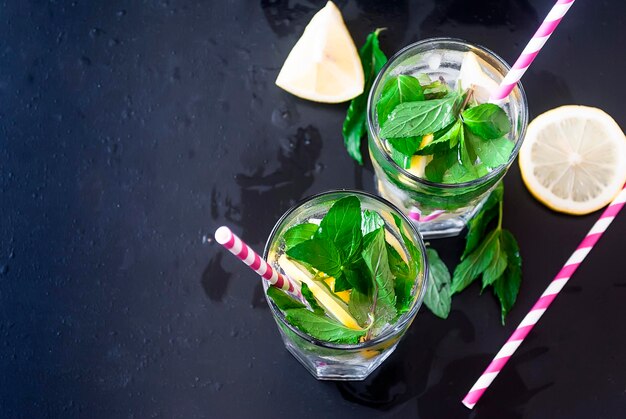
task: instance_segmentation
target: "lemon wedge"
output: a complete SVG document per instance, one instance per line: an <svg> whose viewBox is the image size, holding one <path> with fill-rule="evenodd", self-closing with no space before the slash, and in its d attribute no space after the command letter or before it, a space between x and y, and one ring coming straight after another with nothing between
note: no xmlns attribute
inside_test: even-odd
<svg viewBox="0 0 626 419"><path fill-rule="evenodd" d="M498 88L498 83L487 74L488 70L495 73L495 69L472 51L467 51L464 56L459 73L458 81L463 89L474 88L473 98L479 103L484 103L488 101L490 94Z"/></svg>
<svg viewBox="0 0 626 419"><path fill-rule="evenodd" d="M338 321L346 327L355 330L364 330L353 317L349 312L346 304L339 298L333 295L332 291L322 282L313 280L313 276L300 264L289 259L283 254L278 260L279 265L290 279L307 284L316 299L322 307Z"/></svg>
<svg viewBox="0 0 626 419"><path fill-rule="evenodd" d="M626 180L626 138L620 127L610 116L600 109L583 106L563 106L544 113L536 118L529 124L524 142L519 153L519 164L523 180L532 195L551 209L570 214L583 215L597 210L608 204L618 194Z"/></svg>
<svg viewBox="0 0 626 419"><path fill-rule="evenodd" d="M341 13L334 3L329 1L311 20L305 29L303 34L289 54L276 80L276 84L283 89L299 97L317 102L338 103L349 100L361 94L364 88L364 77L361 62L356 48L343 20Z"/></svg>

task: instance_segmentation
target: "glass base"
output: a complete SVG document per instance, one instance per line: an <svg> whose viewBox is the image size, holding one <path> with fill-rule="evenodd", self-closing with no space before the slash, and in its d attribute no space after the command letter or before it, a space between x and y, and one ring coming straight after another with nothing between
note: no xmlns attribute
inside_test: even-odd
<svg viewBox="0 0 626 419"><path fill-rule="evenodd" d="M420 233L424 239L432 239L450 237L459 235L466 225L469 220L479 211L489 194L485 194L484 198L476 204L460 208L453 211L434 211L429 214L421 214L418 207L418 203L413 201L409 198L407 193L388 182L381 182L378 176L376 176L376 184L379 195L391 202L408 215L408 216L418 228Z"/></svg>
<svg viewBox="0 0 626 419"><path fill-rule="evenodd" d="M389 357L396 348L398 340L395 338L390 346L389 343L378 349L370 349L334 351L330 350L326 353L321 353L319 348L314 349L299 346L285 335L281 329L281 334L287 350L318 380L349 381L360 381L365 379Z"/></svg>

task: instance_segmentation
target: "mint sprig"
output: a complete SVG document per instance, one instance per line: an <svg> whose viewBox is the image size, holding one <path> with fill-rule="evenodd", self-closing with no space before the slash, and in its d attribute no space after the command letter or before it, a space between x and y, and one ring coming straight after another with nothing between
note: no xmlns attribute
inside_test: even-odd
<svg viewBox="0 0 626 419"><path fill-rule="evenodd" d="M317 314L305 308L299 308L285 310L286 320L291 324L302 331L317 339L328 342L346 344L356 344L359 340L366 332L348 328L340 324L336 321L324 315Z"/></svg>
<svg viewBox="0 0 626 419"><path fill-rule="evenodd" d="M501 305L501 320L504 325L506 316L510 311L516 300L521 283L522 273L521 267L522 263L518 245L512 233L502 227L503 187L501 182L491 193L481 209L468 223L465 247L460 263L456 266L451 281L449 272L435 251L431 247L427 249L429 264L429 282L424 301L427 307L437 316L446 318L450 310L451 296L465 289L478 279L482 277L482 291L491 286Z"/></svg>
<svg viewBox="0 0 626 419"><path fill-rule="evenodd" d="M366 120L367 122L367 100L373 81L378 73L387 61L387 58L380 48L378 35L383 29L379 28L368 35L364 44L359 51L365 79L363 93L352 100L349 106L343 125L342 132L345 146L350 156L360 164L362 164L361 145L361 139L367 131Z"/></svg>

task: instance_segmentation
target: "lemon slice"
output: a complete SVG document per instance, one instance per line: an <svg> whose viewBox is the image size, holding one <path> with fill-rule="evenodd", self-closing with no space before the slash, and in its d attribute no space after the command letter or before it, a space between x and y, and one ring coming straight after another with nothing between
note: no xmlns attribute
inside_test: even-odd
<svg viewBox="0 0 626 419"><path fill-rule="evenodd" d="M353 317L349 312L346 304L340 299L335 296L326 285L318 281L313 280L313 276L308 273L307 270L298 263L290 260L284 254L279 258L278 263L288 277L293 280L302 283L306 283L316 299L325 310L346 327L355 330L364 330Z"/></svg>
<svg viewBox="0 0 626 419"><path fill-rule="evenodd" d="M459 73L457 83L460 83L463 89L474 88L473 98L479 103L484 103L488 101L491 93L498 89L498 83L489 76L486 72L496 73L495 69L472 51L468 51L464 56Z"/></svg>
<svg viewBox="0 0 626 419"><path fill-rule="evenodd" d="M305 29L303 34L289 54L276 80L276 84L283 89L299 97L317 102L338 103L349 100L361 94L364 88L364 78L362 66L357 50L344 22L340 11L330 0L312 19Z"/></svg>
<svg viewBox="0 0 626 419"><path fill-rule="evenodd" d="M520 150L519 161L522 177L529 191L540 201L553 210L571 214L586 214L604 207L618 194L626 180L626 138L620 127L610 116L600 109L582 106L563 106L544 113L536 118L529 124L524 142Z"/></svg>

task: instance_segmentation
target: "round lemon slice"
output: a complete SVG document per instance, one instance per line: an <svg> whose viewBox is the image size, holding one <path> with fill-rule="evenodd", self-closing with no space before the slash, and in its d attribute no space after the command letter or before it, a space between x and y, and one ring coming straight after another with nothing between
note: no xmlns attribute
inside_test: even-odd
<svg viewBox="0 0 626 419"><path fill-rule="evenodd" d="M289 54L276 80L276 84L283 89L299 97L317 102L338 103L349 100L361 94L364 88L364 75L360 59L357 50L344 22L340 11L330 0L312 19L305 29L303 34Z"/></svg>
<svg viewBox="0 0 626 419"><path fill-rule="evenodd" d="M519 163L523 180L532 195L551 209L570 214L586 214L604 207L617 195L626 181L626 138L620 127L610 116L600 109L583 106L563 106L544 113L536 118L529 124L524 142L519 153Z"/></svg>

